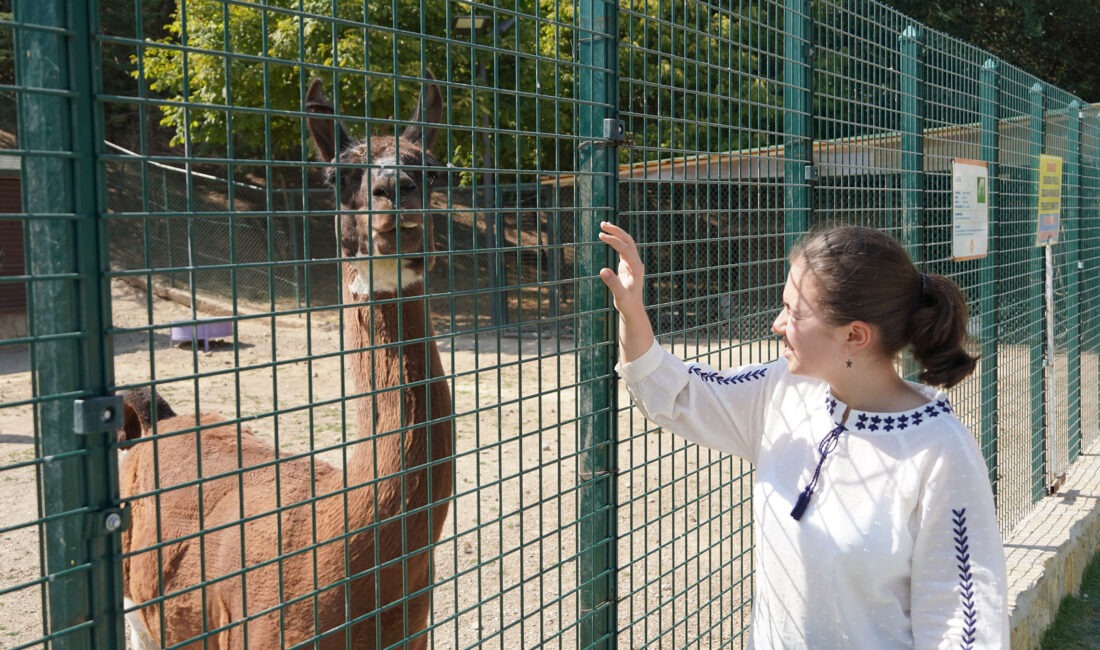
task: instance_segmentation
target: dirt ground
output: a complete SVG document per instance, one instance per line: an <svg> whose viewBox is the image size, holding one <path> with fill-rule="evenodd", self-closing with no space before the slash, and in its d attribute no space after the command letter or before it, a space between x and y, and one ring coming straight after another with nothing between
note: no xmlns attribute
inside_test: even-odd
<svg viewBox="0 0 1100 650"><path fill-rule="evenodd" d="M439 348L452 385L456 419L456 496L436 557L432 648L576 646L580 593L577 584L578 519L576 351L567 330L555 337L544 329L518 334L487 330L443 336ZM619 620L622 637L632 647L653 641L662 648L717 645L739 634L751 586L742 579L750 568L749 508L741 492L742 462L682 444L666 434L645 434L643 420L626 408L619 412L619 440L632 439L620 451L618 564ZM340 467L342 442L354 416L341 398L354 389L343 370L341 331L335 310L292 316L248 315L238 320L236 341L215 341L209 349L171 342L169 323L205 315L116 280L112 286L116 382L121 386L152 382L177 411L193 409L239 419L289 453L310 451ZM9 406L31 398L31 363L27 348L0 346L0 477L5 503L0 519L0 646L11 647L33 642L43 635L38 532L33 418L30 406Z"/></svg>

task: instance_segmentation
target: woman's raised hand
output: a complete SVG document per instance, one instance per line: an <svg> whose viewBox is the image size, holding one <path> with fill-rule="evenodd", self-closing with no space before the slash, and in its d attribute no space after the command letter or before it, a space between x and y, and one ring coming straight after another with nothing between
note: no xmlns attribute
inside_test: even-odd
<svg viewBox="0 0 1100 650"><path fill-rule="evenodd" d="M599 237L619 254L618 273L608 268L601 269L600 278L612 292L614 304L620 315L619 336L622 361L631 361L646 352L653 343L654 335L644 307L643 292L644 266L633 238L623 229L609 222L602 222Z"/></svg>

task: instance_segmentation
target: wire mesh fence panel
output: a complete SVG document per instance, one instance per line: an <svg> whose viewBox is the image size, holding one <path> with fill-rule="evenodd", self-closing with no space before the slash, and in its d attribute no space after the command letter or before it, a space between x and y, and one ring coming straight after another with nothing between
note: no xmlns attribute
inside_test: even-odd
<svg viewBox="0 0 1100 650"><path fill-rule="evenodd" d="M1098 438L1096 428L1091 425L1098 410L1100 396L1096 366L1096 324L1092 315L1097 304L1098 254L1096 245L1097 227L1094 218L1100 205L1098 190L1100 162L1100 113L1091 105L1083 111L1081 129L1081 156L1079 168L1080 194L1078 210L1078 243L1080 270L1078 292L1080 323L1080 343L1083 354L1081 376L1081 438L1075 442L1071 437L1070 454L1072 459L1076 460L1081 451L1092 447Z"/></svg>
<svg viewBox="0 0 1100 650"><path fill-rule="evenodd" d="M388 643L412 638L436 647L575 642L575 532L573 422L576 417L568 277L571 215L540 189L569 150L553 127L571 100L560 86L572 65L552 35L571 25L535 6L479 11L398 2L388 6L189 3L172 15L178 36L135 48L146 73L179 94L172 100L139 102L142 111L194 127L183 135L203 141L159 156L160 162L226 179L246 178L260 189L188 175L175 183L176 203L162 213L154 192L141 192L148 205L111 213L119 242L145 241L145 261L116 271L118 277L183 288L184 306L148 302L115 312L137 311L137 321L116 334L144 339L120 387L152 386L184 413L216 412L210 433L225 431L231 447L246 445L245 426L278 453L217 468L197 489L230 495L187 535L219 526L222 539L202 535L196 562L215 566L171 588L200 587L201 600L229 600L229 618L208 617L189 631L291 645L326 636ZM233 318L230 334L209 354L195 343L206 312L194 306L200 297L215 296ZM250 508L253 472L267 474L267 499ZM140 553L172 554L174 541L162 534ZM187 262L153 260L150 253L171 236L167 252ZM310 78L318 78L331 106L306 91ZM182 348L169 345L180 327L192 335ZM192 85L188 73L213 75L214 83ZM137 103L148 91L137 85L124 101ZM147 565L163 576L170 564L159 558ZM418 264L426 269L425 288L417 287ZM152 143L138 143L143 164ZM397 181L388 174L395 163L403 166ZM161 180L148 168L140 182ZM276 540L266 553L257 538Z"/></svg>
<svg viewBox="0 0 1100 650"><path fill-rule="evenodd" d="M771 358L775 351L765 340L783 279L781 155L778 150L781 86L775 74L782 66L781 8L765 3L745 3L727 8L696 5L638 3L620 13L619 88L621 119L634 144L620 155L619 221L639 243L646 270L645 302L658 339L683 357L725 367ZM619 416L619 471L620 645L634 647L718 647L743 645L748 622L752 548L749 466L741 460L689 445L667 433L656 433L634 409L623 408Z"/></svg>
<svg viewBox="0 0 1100 650"><path fill-rule="evenodd" d="M0 521L0 637L13 648L121 647L139 634L154 646L273 647L745 647L753 594L752 466L657 430L630 404L615 375L615 317L597 272L615 261L595 234L604 219L625 225L641 245L648 313L660 343L685 359L724 368L776 359L780 352L772 332L793 241L820 223L873 224L900 239L923 271L947 275L966 292L978 372L950 392L955 408L980 442L995 483L1002 529L1011 530L1079 454L1097 444L1100 163L1100 111L1040 80L873 2L484 2L480 3L186 0L0 2L0 478L7 506ZM958 254L955 171L960 160L988 170L988 255ZM1043 154L1061 159L1059 243L1037 248Z"/></svg>

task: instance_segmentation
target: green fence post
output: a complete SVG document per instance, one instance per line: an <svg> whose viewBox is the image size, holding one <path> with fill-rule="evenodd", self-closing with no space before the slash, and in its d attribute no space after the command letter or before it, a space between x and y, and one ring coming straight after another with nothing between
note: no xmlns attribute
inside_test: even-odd
<svg viewBox="0 0 1100 650"><path fill-rule="evenodd" d="M1100 351L1100 314L1095 313L1100 301L1100 257L1097 246L1097 234L1100 228L1100 172L1100 112L1090 116L1083 128L1089 134L1087 141L1092 145L1089 154L1084 161L1084 172L1082 176L1082 184L1085 195L1085 220L1087 227L1085 240L1089 244L1085 254L1085 275L1086 306L1084 311L1086 315L1084 328L1088 351L1094 354ZM1094 398L1100 401L1100 371L1099 369L1094 381ZM1090 423L1090 428L1094 429L1095 425Z"/></svg>
<svg viewBox="0 0 1100 650"><path fill-rule="evenodd" d="M997 414L999 407L997 388L998 353L997 332L998 312L996 282L999 247L997 233L1000 216L999 210L1000 114L1000 76L996 59L988 59L981 68L979 93L981 133L980 138L980 158L988 164L988 254L981 260L978 303L981 320L980 342L981 350L981 412L980 437L983 454L987 464L990 481L996 495L998 487L998 439Z"/></svg>
<svg viewBox="0 0 1100 650"><path fill-rule="evenodd" d="M113 381L111 354L104 331L109 321L109 299L101 273L108 265L100 244L105 241L97 215L95 155L98 132L92 86L95 75L93 42L97 4L87 1L41 0L15 3L18 103L19 148L29 152L23 160L23 208L27 215L28 271L33 278L30 287L32 353L37 411L37 434L43 460L40 483L44 519L44 542L51 648L123 648L121 571L119 534L124 514L118 510L117 462L110 442L122 410L114 399L101 399Z"/></svg>
<svg viewBox="0 0 1100 650"><path fill-rule="evenodd" d="M809 0L786 0L784 19L783 95L784 119L784 210L785 253L790 251L799 236L808 230L811 217L811 181L817 176L813 163L812 80L812 26Z"/></svg>
<svg viewBox="0 0 1100 650"><path fill-rule="evenodd" d="M578 526L579 644L581 648L614 648L617 617L616 570L616 440L614 404L616 382L613 372L613 335L607 290L598 277L599 269L610 264L609 248L599 241L600 222L614 220L617 197L617 153L610 141L622 128L617 119L617 8L602 0L581 0L577 16L577 135L581 138L577 156L577 256L576 327L578 394Z"/></svg>
<svg viewBox="0 0 1100 650"><path fill-rule="evenodd" d="M904 30L899 40L900 52L899 63L900 157L901 170L900 185L902 242L913 260L919 267L924 257L923 243L924 207L924 175L923 160L924 138L924 96L923 33L918 25L911 25ZM903 360L904 375L911 380L916 378L920 370L919 366L908 353Z"/></svg>
<svg viewBox="0 0 1100 650"><path fill-rule="evenodd" d="M1032 500L1037 502L1045 493L1046 445L1047 427L1054 425L1047 422L1045 411L1046 402L1045 379L1046 366L1045 359L1046 326L1044 300L1044 248L1032 244L1029 262L1029 277L1039 281L1032 283L1032 291L1028 301L1028 313L1033 315L1031 330L1036 333L1031 339L1029 350L1032 438ZM1034 199L1029 213L1037 215L1038 205L1039 163L1044 148L1044 91L1041 83L1034 83L1029 92L1029 174Z"/></svg>
<svg viewBox="0 0 1100 650"><path fill-rule="evenodd" d="M1066 296L1064 321L1067 327L1067 363L1068 383L1067 398L1068 418L1068 462L1074 462L1080 452L1082 408L1080 387L1081 371L1080 319L1078 295L1081 288L1079 280L1080 245L1080 221L1079 208L1080 186L1081 104L1076 99L1069 104L1067 119L1067 140L1069 149L1064 163L1063 176L1063 218L1065 237L1066 255L1064 271Z"/></svg>
<svg viewBox="0 0 1100 650"><path fill-rule="evenodd" d="M1084 279L1081 283L1081 292L1085 302L1085 316L1080 337L1085 340L1085 351L1095 355L1100 349L1098 338L1100 334L1100 313L1095 313L1100 303L1100 260L1097 256L1097 232L1100 216L1097 211L1098 205L1097 181L1100 168L1100 113L1091 113L1081 126L1081 143L1089 143L1088 147L1082 147L1079 175L1081 191L1081 208L1078 214L1085 226L1079 230L1082 242L1087 244L1081 255L1081 262L1084 266ZM1081 439L1082 447L1089 442Z"/></svg>

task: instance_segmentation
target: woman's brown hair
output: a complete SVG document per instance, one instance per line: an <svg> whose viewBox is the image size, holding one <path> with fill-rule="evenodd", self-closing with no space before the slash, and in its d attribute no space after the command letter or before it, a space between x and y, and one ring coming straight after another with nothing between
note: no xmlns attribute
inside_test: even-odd
<svg viewBox="0 0 1100 650"><path fill-rule="evenodd" d="M877 327L884 354L894 356L910 344L913 356L921 366L920 380L931 385L951 388L973 372L978 358L966 352L967 305L961 290L951 279L940 275L920 273L898 241L878 229L859 226L838 226L814 232L799 242L791 252L791 261L800 260L816 280L822 316L831 323L839 326L859 319Z"/></svg>

